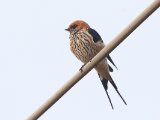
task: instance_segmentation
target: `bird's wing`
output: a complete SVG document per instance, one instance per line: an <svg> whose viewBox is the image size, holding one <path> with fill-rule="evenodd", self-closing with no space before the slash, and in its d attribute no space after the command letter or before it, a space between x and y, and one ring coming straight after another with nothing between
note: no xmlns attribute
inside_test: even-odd
<svg viewBox="0 0 160 120"><path fill-rule="evenodd" d="M114 72L113 71L112 67L108 64L109 70L110 72Z"/></svg>
<svg viewBox="0 0 160 120"><path fill-rule="evenodd" d="M105 46L101 37L96 30L95 30L91 28L90 29L89 27L88 32L93 38L93 40L94 42L99 44L102 48L101 49ZM107 59L118 69L117 67L110 56L111 55L107 55ZM112 71L111 68L110 71Z"/></svg>
<svg viewBox="0 0 160 120"><path fill-rule="evenodd" d="M117 70L118 70L117 66L115 64L110 56L111 55L107 55L107 59L114 65Z"/></svg>
<svg viewBox="0 0 160 120"><path fill-rule="evenodd" d="M88 31L89 35L90 33L93 38L93 40L96 44L98 42L102 42L103 44L103 41L101 37L97 32L98 31L93 30L95 29L89 28Z"/></svg>

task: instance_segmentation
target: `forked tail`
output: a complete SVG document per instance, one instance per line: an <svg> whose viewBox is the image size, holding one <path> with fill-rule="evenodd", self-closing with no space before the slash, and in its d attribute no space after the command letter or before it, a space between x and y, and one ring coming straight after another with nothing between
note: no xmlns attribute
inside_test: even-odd
<svg viewBox="0 0 160 120"><path fill-rule="evenodd" d="M107 90L108 90L108 81L110 81L110 82L120 97L126 106L128 104L126 102L118 90L117 86L116 85L113 80L111 80L101 79L102 84L106 92L108 98L111 106L112 108L113 109L114 109L113 105Z"/></svg>

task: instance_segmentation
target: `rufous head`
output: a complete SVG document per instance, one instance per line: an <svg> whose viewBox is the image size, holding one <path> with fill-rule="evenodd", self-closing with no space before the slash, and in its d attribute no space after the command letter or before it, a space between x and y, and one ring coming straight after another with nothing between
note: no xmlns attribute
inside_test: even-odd
<svg viewBox="0 0 160 120"><path fill-rule="evenodd" d="M82 20L77 20L73 22L72 22L67 29L64 29L70 32L75 32L83 29L86 30L91 27L87 24L87 23Z"/></svg>

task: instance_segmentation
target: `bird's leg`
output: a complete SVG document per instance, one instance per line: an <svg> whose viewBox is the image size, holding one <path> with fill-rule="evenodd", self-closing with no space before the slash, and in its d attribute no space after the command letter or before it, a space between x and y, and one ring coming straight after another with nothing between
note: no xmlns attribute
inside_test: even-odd
<svg viewBox="0 0 160 120"><path fill-rule="evenodd" d="M82 71L83 67L87 64L83 64L79 70L81 73L83 70Z"/></svg>

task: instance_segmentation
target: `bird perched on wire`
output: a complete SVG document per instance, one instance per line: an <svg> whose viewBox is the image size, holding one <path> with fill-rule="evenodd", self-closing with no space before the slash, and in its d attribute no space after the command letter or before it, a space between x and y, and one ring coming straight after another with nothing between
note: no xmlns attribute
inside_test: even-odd
<svg viewBox="0 0 160 120"><path fill-rule="evenodd" d="M75 56L82 62L84 63L84 65L88 62L98 53L105 47L105 45L100 35L93 29L84 21L80 20L75 20L77 21L72 22L67 29L64 30L69 31L70 35L69 37L70 39L70 49ZM95 68L98 74L103 86L105 90L110 103L113 110L113 105L109 95L107 91L108 89L108 81L110 82L120 97L126 105L128 105L127 104L119 92L117 87L112 78L109 72L113 72L113 70L111 66L107 63L107 59L117 68L110 56L111 55L106 55L106 58L101 61Z"/></svg>

